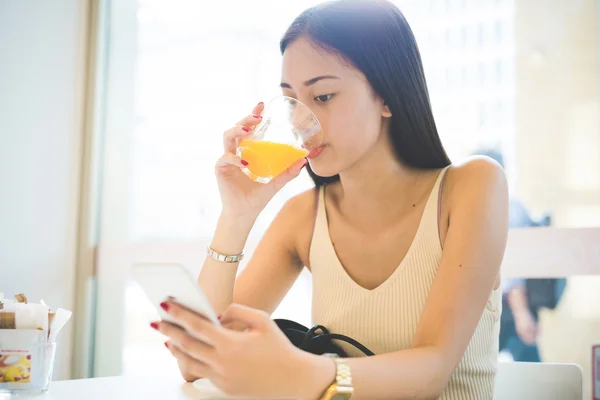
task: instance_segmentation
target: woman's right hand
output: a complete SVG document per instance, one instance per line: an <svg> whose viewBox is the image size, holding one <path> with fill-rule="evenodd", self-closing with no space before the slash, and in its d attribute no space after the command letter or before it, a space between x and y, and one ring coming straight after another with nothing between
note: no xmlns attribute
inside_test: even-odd
<svg viewBox="0 0 600 400"><path fill-rule="evenodd" d="M215 171L224 213L231 216L247 218L256 218L276 193L291 180L298 176L302 169L307 163L307 159L302 159L293 164L284 172L273 179L267 184L256 182L252 180L243 173L241 169L246 162L235 154L239 141L252 133L253 129L262 121L261 114L264 108L264 104L260 103L253 109L252 114L242 119L233 127L225 132L223 137L224 149L224 154L216 163Z"/></svg>

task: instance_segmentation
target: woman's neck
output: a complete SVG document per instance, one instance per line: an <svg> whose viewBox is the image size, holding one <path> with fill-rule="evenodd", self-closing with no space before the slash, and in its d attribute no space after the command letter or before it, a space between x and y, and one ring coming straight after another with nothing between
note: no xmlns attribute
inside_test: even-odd
<svg viewBox="0 0 600 400"><path fill-rule="evenodd" d="M387 227L413 209L423 198L427 198L425 193L431 185L429 177L436 175L435 171L421 170L408 167L398 161L390 144L377 143L362 159L350 168L340 174L340 183L333 194L335 206L344 217L359 226Z"/></svg>

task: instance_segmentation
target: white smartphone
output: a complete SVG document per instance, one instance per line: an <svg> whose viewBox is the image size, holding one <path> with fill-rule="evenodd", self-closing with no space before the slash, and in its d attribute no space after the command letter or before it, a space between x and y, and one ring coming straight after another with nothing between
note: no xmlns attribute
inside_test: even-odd
<svg viewBox="0 0 600 400"><path fill-rule="evenodd" d="M207 299L205 294L192 275L183 265L178 264L156 263L141 263L133 265L132 270L133 278L138 282L153 305L157 310L161 319L176 324L178 323L167 313L160 307L160 303L165 301L169 296L174 298L174 301L199 314L206 318L216 325L220 325L218 318Z"/></svg>

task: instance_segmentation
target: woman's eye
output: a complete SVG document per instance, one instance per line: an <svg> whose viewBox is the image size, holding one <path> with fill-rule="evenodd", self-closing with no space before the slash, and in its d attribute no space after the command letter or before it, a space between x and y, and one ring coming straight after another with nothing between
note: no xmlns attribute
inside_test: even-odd
<svg viewBox="0 0 600 400"><path fill-rule="evenodd" d="M325 103L329 101L330 101L333 96L333 94L324 94L326 95L322 95L315 97L315 101L319 103Z"/></svg>

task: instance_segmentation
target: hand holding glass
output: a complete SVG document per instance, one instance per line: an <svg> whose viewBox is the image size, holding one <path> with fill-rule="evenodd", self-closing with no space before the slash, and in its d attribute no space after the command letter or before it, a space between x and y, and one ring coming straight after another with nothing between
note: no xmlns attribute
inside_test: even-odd
<svg viewBox="0 0 600 400"><path fill-rule="evenodd" d="M256 126L251 134L239 142L236 154L249 164L241 170L249 177L255 181L263 183L267 183L284 171L297 161L307 156L310 152L322 144L323 136L322 130L318 120L309 108L298 100L285 96L280 96L268 103L263 114L262 122Z"/></svg>

